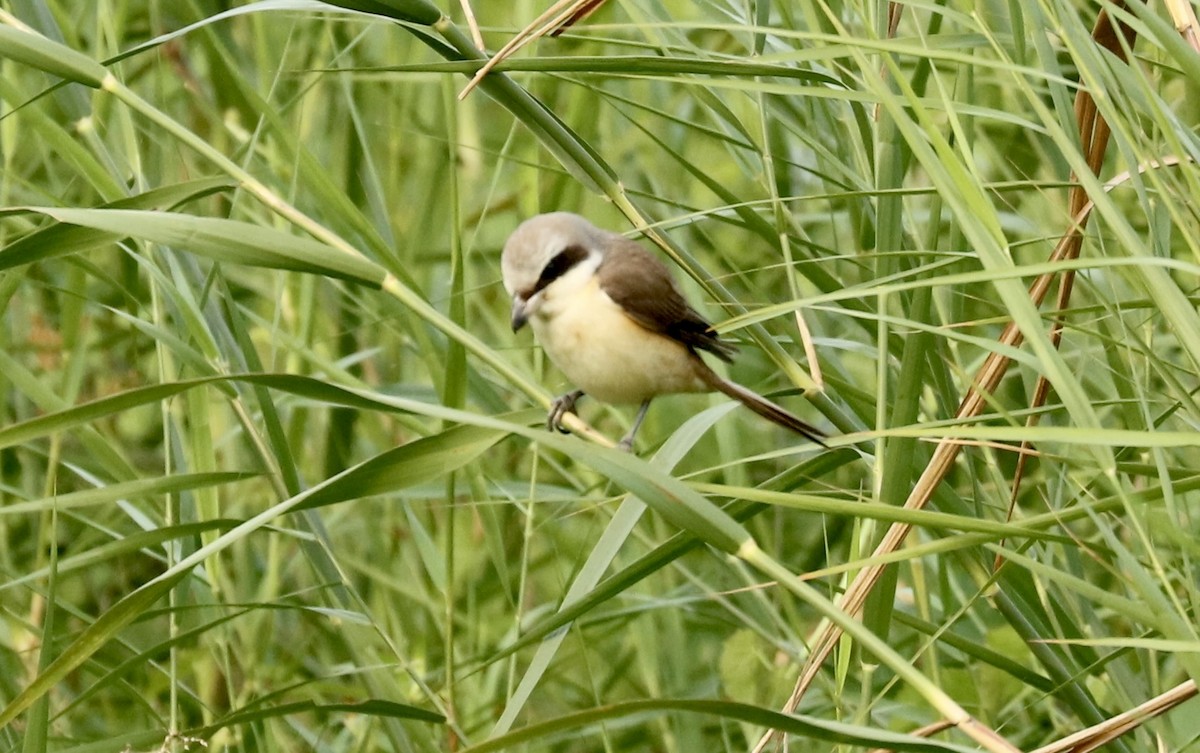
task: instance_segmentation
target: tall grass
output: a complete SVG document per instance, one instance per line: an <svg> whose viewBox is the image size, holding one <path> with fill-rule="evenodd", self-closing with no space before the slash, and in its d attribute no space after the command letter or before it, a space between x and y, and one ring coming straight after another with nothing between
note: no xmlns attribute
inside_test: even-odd
<svg viewBox="0 0 1200 753"><path fill-rule="evenodd" d="M885 4L617 2L501 64L461 101L456 95L482 63L459 3L418 0L219 2L12 0L1 7L0 386L0 747L20 751L227 750L742 750L783 744L802 750L1061 750L1073 735L1135 712L1107 751L1191 750L1200 732L1183 704L1195 691L1197 576L1200 212L1200 55L1177 30L1186 8L1103 4L1117 34L1097 40L1097 6L1064 1L903 6L891 33ZM742 350L730 374L826 426L833 448L823 452L710 395L656 400L633 457L608 448L633 411L587 403L569 438L542 429L548 399L567 387L526 335L510 333L497 255L521 218L562 208L649 238L676 267L689 295ZM499 49L544 3L475 3L486 45ZM1112 138L1081 133L1078 94L1093 105ZM1028 289L1040 274L1051 284L1043 304Z"/></svg>

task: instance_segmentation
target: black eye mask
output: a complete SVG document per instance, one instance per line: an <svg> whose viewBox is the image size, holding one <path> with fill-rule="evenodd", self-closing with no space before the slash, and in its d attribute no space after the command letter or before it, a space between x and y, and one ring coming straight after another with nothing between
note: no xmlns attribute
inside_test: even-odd
<svg viewBox="0 0 1200 753"><path fill-rule="evenodd" d="M552 258L543 269L535 285L523 297L527 300L554 282L588 257L589 253L582 245L572 245L567 247Z"/></svg>

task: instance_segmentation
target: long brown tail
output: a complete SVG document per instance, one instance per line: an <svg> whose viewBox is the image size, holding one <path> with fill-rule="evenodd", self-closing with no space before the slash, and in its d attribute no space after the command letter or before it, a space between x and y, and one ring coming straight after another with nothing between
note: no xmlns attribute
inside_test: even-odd
<svg viewBox="0 0 1200 753"><path fill-rule="evenodd" d="M738 384L723 378L706 366L700 370L702 377L710 387L743 404L758 415L799 434L823 447L827 447L824 441L825 436L822 432L785 409L748 389Z"/></svg>

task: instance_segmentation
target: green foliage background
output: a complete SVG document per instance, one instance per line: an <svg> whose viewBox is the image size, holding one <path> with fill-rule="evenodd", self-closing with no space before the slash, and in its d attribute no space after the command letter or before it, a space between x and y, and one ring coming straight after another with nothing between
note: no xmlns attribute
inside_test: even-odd
<svg viewBox="0 0 1200 753"><path fill-rule="evenodd" d="M1159 5L1103 6L1137 32L1130 64L1098 48L1090 37L1099 5L1067 1L909 4L889 38L886 3L610 2L597 14L511 60L461 103L455 95L478 65L459 3L389 0L340 4L190 0L6 0L0 4L0 303L0 542L0 749L92 751L217 748L236 750L749 750L768 726L787 727L798 750L974 750L978 740L953 730L925 742L903 733L964 710L1023 751L1046 745L1196 678L1199 362L1200 61ZM833 448L825 453L712 396L671 397L655 403L635 458L540 429L546 403L565 386L525 335L511 335L497 261L506 234L532 213L577 210L604 227L652 233L694 299L742 349L730 375L830 428ZM846 621L831 605L893 520L916 525L897 563L792 719L779 716L821 617ZM1025 286L1038 273L1078 269L1061 350L1047 339L1053 312L1030 304ZM1187 708L1146 723L1110 750L1191 750L1200 730ZM1114 133L1100 178L1088 174L1072 106L1082 80ZM900 510L942 436L971 441L925 511ZM985 357L998 350L1015 362L978 423L952 420ZM495 50L545 7L544 3L475 3L487 45ZM1080 262L1045 261L1072 224L1066 198L1074 173L1094 204ZM620 436L632 411L586 404L583 417L605 436ZM1017 444L1035 448L1007 522ZM995 342L1009 320L1026 336L1019 350ZM1054 386L1046 405L1028 409L1039 374ZM798 316L811 335L820 363L806 362Z"/></svg>

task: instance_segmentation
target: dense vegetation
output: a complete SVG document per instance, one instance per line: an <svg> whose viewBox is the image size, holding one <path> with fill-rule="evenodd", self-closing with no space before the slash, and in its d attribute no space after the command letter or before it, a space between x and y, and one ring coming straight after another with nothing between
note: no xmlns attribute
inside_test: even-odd
<svg viewBox="0 0 1200 753"><path fill-rule="evenodd" d="M1076 0L889 5L728 0L611 2L503 62L461 101L457 95L481 64L471 22L495 51L549 3L474 3L472 19L452 0L265 1L175 0L8 0L0 5L0 304L0 542L0 750L403 750L750 751L772 727L790 732L792 750L1048 750L1068 736L1155 700L1106 751L1186 751L1200 740L1198 717L1182 708L1200 674L1196 522L1200 513L1200 315L1195 301L1200 258L1200 61L1191 11L1179 3L1098 6ZM544 407L565 386L525 333L511 334L497 259L506 234L532 213L566 208L657 245L699 306L741 350L729 374L831 431L827 452L711 395L657 400L632 456L609 449L634 412L585 402L575 437L544 432Z"/></svg>

